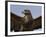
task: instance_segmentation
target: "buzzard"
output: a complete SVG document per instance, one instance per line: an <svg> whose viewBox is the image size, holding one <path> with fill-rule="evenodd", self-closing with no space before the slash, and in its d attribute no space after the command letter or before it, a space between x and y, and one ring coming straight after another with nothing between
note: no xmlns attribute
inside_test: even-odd
<svg viewBox="0 0 46 37"><path fill-rule="evenodd" d="M36 29L42 28L42 17L40 15L38 18L34 19L33 18L31 13L30 10L24 10L24 12L22 12L26 15L23 17L17 16L15 13L14 15L11 11L11 16L10 20L11 18L11 23L10 30L13 31L14 29L14 32L23 31L32 31Z"/></svg>

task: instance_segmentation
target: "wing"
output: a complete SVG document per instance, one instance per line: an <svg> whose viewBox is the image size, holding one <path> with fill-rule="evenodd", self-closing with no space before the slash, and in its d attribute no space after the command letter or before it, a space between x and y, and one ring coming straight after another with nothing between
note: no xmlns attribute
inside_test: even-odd
<svg viewBox="0 0 46 37"><path fill-rule="evenodd" d="M11 31L15 30L13 31L19 31L21 27L22 22L23 24L22 17L16 15L12 13L11 14Z"/></svg>
<svg viewBox="0 0 46 37"><path fill-rule="evenodd" d="M35 29L42 28L42 17L41 16L33 20L32 29L34 30Z"/></svg>

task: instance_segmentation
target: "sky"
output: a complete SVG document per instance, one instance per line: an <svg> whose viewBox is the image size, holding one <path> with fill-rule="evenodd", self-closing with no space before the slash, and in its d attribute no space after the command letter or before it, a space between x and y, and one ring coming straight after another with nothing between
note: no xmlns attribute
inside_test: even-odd
<svg viewBox="0 0 46 37"><path fill-rule="evenodd" d="M40 16L41 16L41 14L42 10L41 12L42 8L41 6L37 6L29 5L15 5L11 4L10 7L10 11L15 14L19 16L23 17L24 15L22 12L26 9L31 11L32 16L34 19Z"/></svg>

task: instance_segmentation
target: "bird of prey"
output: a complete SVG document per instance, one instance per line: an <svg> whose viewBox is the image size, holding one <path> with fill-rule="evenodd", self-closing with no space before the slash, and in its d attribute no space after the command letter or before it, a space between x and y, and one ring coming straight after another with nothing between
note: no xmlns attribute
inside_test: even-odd
<svg viewBox="0 0 46 37"><path fill-rule="evenodd" d="M38 18L34 19L33 18L30 10L24 10L24 12L25 16L23 17L18 16L14 14L11 12L11 21L10 30L13 31L14 29L14 32L23 31L32 31L36 29L42 28L42 17L40 15Z"/></svg>

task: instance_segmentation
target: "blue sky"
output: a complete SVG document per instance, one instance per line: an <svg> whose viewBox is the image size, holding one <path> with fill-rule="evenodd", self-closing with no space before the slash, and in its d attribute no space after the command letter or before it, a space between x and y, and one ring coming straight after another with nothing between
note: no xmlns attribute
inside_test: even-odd
<svg viewBox="0 0 46 37"><path fill-rule="evenodd" d="M37 17L41 16L41 14L42 10L41 12L42 8L41 6L37 6L29 5L12 5L11 3L10 7L10 11L15 14L22 17L25 15L21 13L26 9L30 10L33 17L33 18L37 18Z"/></svg>

